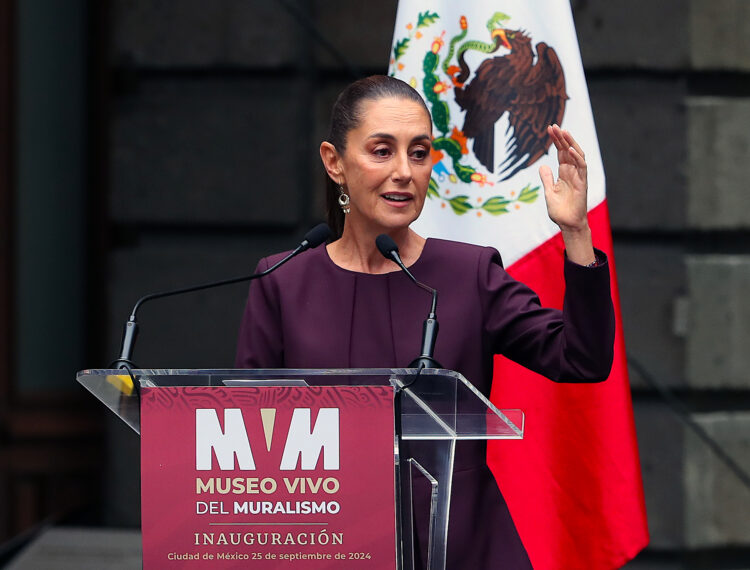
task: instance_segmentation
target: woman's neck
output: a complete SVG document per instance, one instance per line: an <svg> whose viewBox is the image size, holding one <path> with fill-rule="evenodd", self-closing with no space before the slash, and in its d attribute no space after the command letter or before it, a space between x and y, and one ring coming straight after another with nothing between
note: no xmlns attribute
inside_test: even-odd
<svg viewBox="0 0 750 570"><path fill-rule="evenodd" d="M397 265L392 261L385 258L378 250L375 244L376 237L382 233L387 233L397 244L401 258L406 266L410 266L420 257L426 240L408 228L391 232L378 232L356 231L345 227L341 238L327 246L327 251L332 261L338 266L348 270L362 273L377 274L389 273L398 270Z"/></svg>

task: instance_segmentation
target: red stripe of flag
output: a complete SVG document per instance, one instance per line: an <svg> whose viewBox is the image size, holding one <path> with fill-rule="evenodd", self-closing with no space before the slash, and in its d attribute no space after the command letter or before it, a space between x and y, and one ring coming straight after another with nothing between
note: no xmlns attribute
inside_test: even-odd
<svg viewBox="0 0 750 570"><path fill-rule="evenodd" d="M596 247L607 253L612 280L612 292L617 323L614 364L609 379L601 384L557 384L500 356L496 357L491 400L500 407L523 409L526 415L525 440L490 442L487 460L502 490L534 568L539 570L580 568L593 569L620 567L635 556L648 542L647 522L629 385L608 210L606 200L588 213ZM563 272L563 241L559 233L506 269L510 274L536 291L544 306L562 308L564 291Z"/></svg>

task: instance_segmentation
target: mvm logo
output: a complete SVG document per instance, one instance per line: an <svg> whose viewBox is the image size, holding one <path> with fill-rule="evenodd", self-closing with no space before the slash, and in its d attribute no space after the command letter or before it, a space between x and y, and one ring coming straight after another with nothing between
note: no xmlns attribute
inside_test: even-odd
<svg viewBox="0 0 750 570"><path fill-rule="evenodd" d="M196 409L196 470L205 471L212 470L214 454L220 470L224 471L235 470L235 457L238 470L248 471L256 468L250 441L241 409L237 408L224 409L223 430L216 409ZM339 408L320 408L313 428L310 408L297 408L293 411L279 469L283 471L302 470L315 470L319 457L323 452L323 470L338 470L340 449L339 440ZM270 451L275 422L276 410L271 408L260 409L267 451Z"/></svg>

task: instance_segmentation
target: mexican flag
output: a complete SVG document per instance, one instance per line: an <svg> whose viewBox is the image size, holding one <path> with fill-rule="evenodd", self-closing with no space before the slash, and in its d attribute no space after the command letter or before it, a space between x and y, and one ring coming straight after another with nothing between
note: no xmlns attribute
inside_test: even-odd
<svg viewBox="0 0 750 570"><path fill-rule="evenodd" d="M615 359L610 378L601 384L556 384L498 355L491 399L500 408L520 408L526 413L526 433L523 442L491 442L487 457L533 564L536 569L609 568L622 566L648 543L648 532L623 340L603 168L570 6L562 0L437 1L399 0L389 71L421 92L433 114L433 173L424 210L414 229L422 235L492 246L499 250L509 273L535 290L545 306L562 308L564 291L563 270L563 242L558 227L548 219L538 169L547 164L557 173L556 149L547 142L546 126L555 122L571 132L586 153L589 185L588 210L595 246L608 254L617 322Z"/></svg>

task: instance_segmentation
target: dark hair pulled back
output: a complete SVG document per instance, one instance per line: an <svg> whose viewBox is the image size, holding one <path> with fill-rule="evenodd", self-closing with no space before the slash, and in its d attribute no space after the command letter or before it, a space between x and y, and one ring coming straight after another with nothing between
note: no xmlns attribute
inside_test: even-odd
<svg viewBox="0 0 750 570"><path fill-rule="evenodd" d="M402 80L393 77L382 75L375 75L358 80L351 84L342 91L334 104L332 109L329 133L326 140L334 146L339 154L345 154L348 133L359 126L362 120L362 102L394 97L416 102L422 106L429 118L430 114L424 101L418 92ZM326 205L327 221L333 232L333 240L337 239L342 235L344 224L344 215L338 203L339 189L338 183L326 175Z"/></svg>

